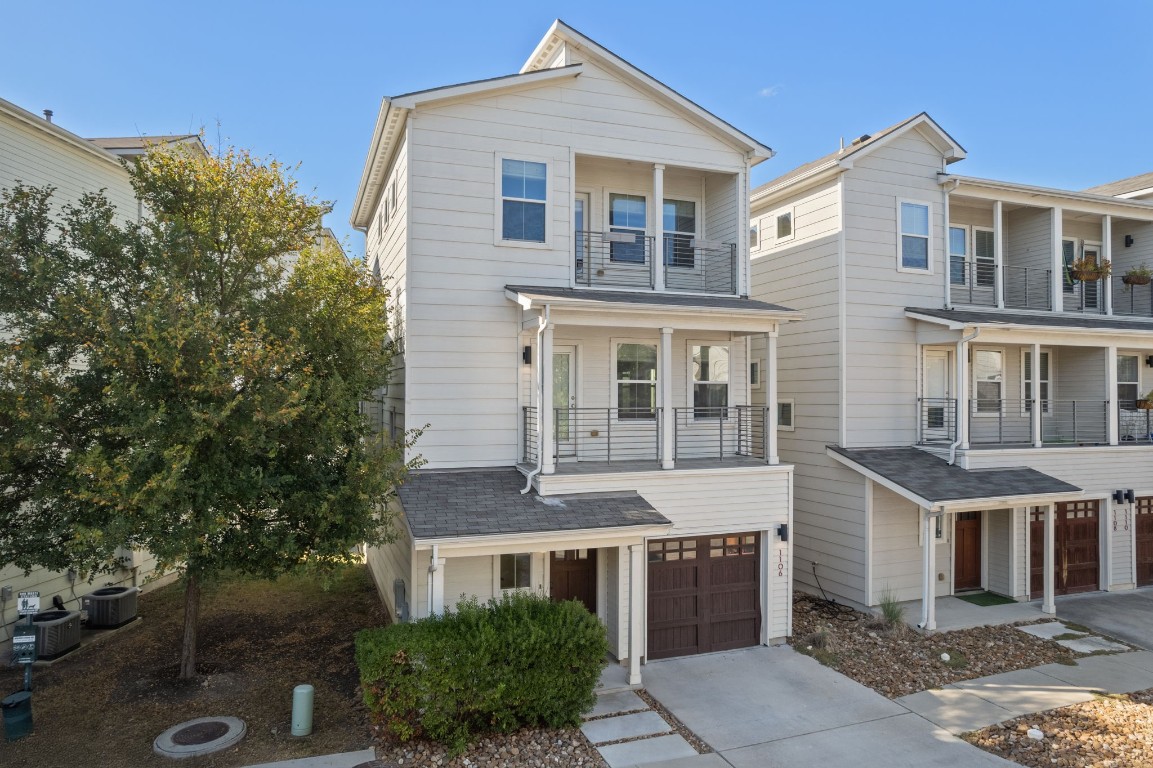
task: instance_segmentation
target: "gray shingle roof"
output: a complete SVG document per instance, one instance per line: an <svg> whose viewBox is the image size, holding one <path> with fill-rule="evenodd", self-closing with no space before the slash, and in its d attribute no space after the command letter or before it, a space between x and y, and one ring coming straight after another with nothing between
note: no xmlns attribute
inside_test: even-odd
<svg viewBox="0 0 1153 768"><path fill-rule="evenodd" d="M520 494L526 480L518 470L498 468L477 470L430 470L413 472L398 491L410 529L416 539L426 539L586 530L635 526L667 525L672 523L635 492L594 493L541 497L534 493Z"/></svg>
<svg viewBox="0 0 1153 768"><path fill-rule="evenodd" d="M858 448L848 449L829 445L830 450L875 473L907 489L921 498L933 502L968 501L1009 497L1048 494L1076 494L1081 488L1027 467L967 470L914 447L886 448Z"/></svg>
<svg viewBox="0 0 1153 768"><path fill-rule="evenodd" d="M1062 314L1058 313L1036 314L1018 313L995 310L986 311L954 310L931 308L906 307L906 312L919 314L959 323L979 325L1026 325L1042 327L1099 329L1104 330L1132 330L1153 332L1153 320L1142 318L1130 318L1114 316Z"/></svg>
<svg viewBox="0 0 1153 768"><path fill-rule="evenodd" d="M541 286L506 285L504 289L514 292L551 297L595 302L710 309L725 309L782 312L794 312L790 308L766 302L733 296L708 296L618 291L609 291Z"/></svg>

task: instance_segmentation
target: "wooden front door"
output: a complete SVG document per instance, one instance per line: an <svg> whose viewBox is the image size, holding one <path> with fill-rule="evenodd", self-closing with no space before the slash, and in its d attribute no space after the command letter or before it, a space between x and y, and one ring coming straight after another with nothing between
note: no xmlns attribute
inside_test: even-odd
<svg viewBox="0 0 1153 768"><path fill-rule="evenodd" d="M957 514L954 529L954 591L981 589L981 512L966 512Z"/></svg>
<svg viewBox="0 0 1153 768"><path fill-rule="evenodd" d="M656 659L752 646L759 642L761 617L759 576L760 570L759 538L756 533L738 535L650 541L648 547L648 659Z"/></svg>
<svg viewBox="0 0 1153 768"><path fill-rule="evenodd" d="M1099 500L1082 501L1056 504L1054 547L1054 594L1060 595L1099 590ZM1030 594L1034 598L1043 596L1044 552L1044 511L1035 507L1030 514Z"/></svg>
<svg viewBox="0 0 1153 768"><path fill-rule="evenodd" d="M1134 522L1135 528L1136 566L1136 582L1138 586L1144 586L1153 585L1153 497L1143 497L1136 500Z"/></svg>
<svg viewBox="0 0 1153 768"><path fill-rule="evenodd" d="M553 551L550 558L550 596L552 600L559 601L576 599L583 603L590 613L596 614L597 574L595 549L579 549L575 550Z"/></svg>

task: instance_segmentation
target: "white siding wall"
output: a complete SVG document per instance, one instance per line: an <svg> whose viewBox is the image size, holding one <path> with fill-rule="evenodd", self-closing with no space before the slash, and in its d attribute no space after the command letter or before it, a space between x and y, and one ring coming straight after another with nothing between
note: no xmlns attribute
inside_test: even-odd
<svg viewBox="0 0 1153 768"><path fill-rule="evenodd" d="M873 595L869 605L874 605L884 598L887 590L899 601L919 600L922 595L923 547L921 543L921 515L917 505L881 486L873 485ZM935 559L936 573L933 577L937 596L951 594L952 536L948 537L936 544Z"/></svg>
<svg viewBox="0 0 1153 768"><path fill-rule="evenodd" d="M422 596L416 594L413 576L413 555L412 544L402 520L397 519L394 524L396 539L379 547L369 547L366 553L366 562L382 600L394 621L398 619L399 613L396 606L394 583L396 579L402 579L405 583L405 592L411 617L415 617L417 605Z"/></svg>
<svg viewBox="0 0 1153 768"><path fill-rule="evenodd" d="M1052 266L1052 255L1051 213L1049 209L1028 208L1005 212L1005 244L1004 261L1007 266L1044 270L1049 270ZM1030 291L1040 283L1030 279ZM1012 272L1010 272L1010 280L1015 279ZM1011 286L1006 285L1007 296Z"/></svg>
<svg viewBox="0 0 1153 768"><path fill-rule="evenodd" d="M986 529L987 545L986 553L988 558L987 567L988 579L986 587L989 591L1008 596L1014 596L1012 574L1010 570L1010 555L1013 546L1012 509L987 510L982 521ZM1019 563L1018 568L1024 568L1023 563Z"/></svg>

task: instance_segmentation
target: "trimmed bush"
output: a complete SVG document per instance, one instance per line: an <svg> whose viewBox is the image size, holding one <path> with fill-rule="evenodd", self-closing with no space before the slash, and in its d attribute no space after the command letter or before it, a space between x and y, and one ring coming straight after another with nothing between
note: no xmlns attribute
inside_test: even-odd
<svg viewBox="0 0 1153 768"><path fill-rule="evenodd" d="M580 724L580 715L595 704L595 689L608 649L604 626L577 601L556 602L531 593L510 593L484 604L469 599L441 616L359 632L355 640L364 699L375 722L400 741L426 737L461 750L482 732L510 732L524 726L560 727Z"/></svg>

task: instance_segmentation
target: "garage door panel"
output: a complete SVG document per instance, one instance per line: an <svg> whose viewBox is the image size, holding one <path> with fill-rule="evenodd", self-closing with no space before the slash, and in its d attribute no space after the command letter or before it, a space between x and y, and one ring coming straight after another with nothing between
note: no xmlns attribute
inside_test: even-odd
<svg viewBox="0 0 1153 768"><path fill-rule="evenodd" d="M1153 585L1153 497L1142 497L1137 500L1135 511L1136 580L1138 586L1146 586Z"/></svg>
<svg viewBox="0 0 1153 768"><path fill-rule="evenodd" d="M1054 515L1054 594L1060 595L1099 590L1100 525L1099 500L1075 502L1058 503ZM1044 513L1038 508L1030 513L1030 590L1033 598L1043 595Z"/></svg>

